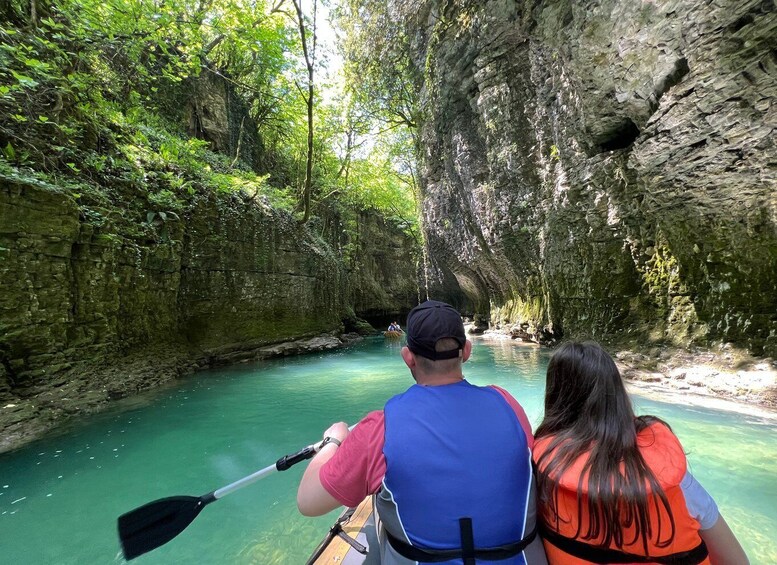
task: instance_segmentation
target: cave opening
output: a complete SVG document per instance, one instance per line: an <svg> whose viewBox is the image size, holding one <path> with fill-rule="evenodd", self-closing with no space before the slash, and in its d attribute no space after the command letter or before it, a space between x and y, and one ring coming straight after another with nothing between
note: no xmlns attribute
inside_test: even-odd
<svg viewBox="0 0 777 565"><path fill-rule="evenodd" d="M600 152L613 151L627 148L632 145L639 135L640 131L636 124L630 118L626 118L625 120L619 123L617 127L612 130L609 134L604 137L602 142L599 144Z"/></svg>

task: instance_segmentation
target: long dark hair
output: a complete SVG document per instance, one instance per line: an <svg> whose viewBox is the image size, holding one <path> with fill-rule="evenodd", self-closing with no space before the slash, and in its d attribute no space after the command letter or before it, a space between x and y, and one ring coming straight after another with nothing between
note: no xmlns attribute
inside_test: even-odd
<svg viewBox="0 0 777 565"><path fill-rule="evenodd" d="M552 356L547 370L544 418L535 435L536 439L552 437L537 462L538 491L541 504L547 509L543 518L559 525L558 504L560 478L581 455L588 453L578 484L578 530L575 537L584 540L600 540L601 546L622 548L641 540L646 555L650 541L660 547L668 547L675 536L675 525L668 499L655 476L644 460L637 446L637 433L656 421L666 425L657 418L648 416L636 418L620 374L611 356L594 342L572 342L562 345ZM669 534L662 536L660 503L669 517ZM657 531L653 531L650 518L651 505L658 516ZM589 516L588 531L581 532L584 512ZM588 483L586 503L582 494L586 474ZM627 540L624 530L633 528L634 537Z"/></svg>

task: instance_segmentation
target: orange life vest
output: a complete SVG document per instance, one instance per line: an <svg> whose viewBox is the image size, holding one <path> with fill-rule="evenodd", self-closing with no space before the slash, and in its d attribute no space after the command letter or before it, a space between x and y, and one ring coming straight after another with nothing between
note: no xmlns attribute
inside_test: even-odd
<svg viewBox="0 0 777 565"><path fill-rule="evenodd" d="M706 548L699 534L700 523L689 514L680 484L686 473L687 468L685 454L677 438L665 425L655 422L638 433L637 442L642 456L663 489L668 500L674 521L674 538L667 547L657 547L657 540L659 520L661 527L661 540L665 541L671 531L670 519L663 504L649 504L649 511L654 539L649 540L646 555L641 538L632 544L626 544L620 549L613 545L604 548L594 540L574 539L578 529L583 533L588 531L587 497L588 479L586 475L582 483L582 516L578 517L578 486L583 467L589 454L583 454L560 476L557 511L560 519L547 515L549 509L539 501L538 513L545 525L543 538L549 565L587 565L591 563L627 563L644 562L645 556L664 558L666 563L709 564ZM535 463L546 450L553 437L536 439L532 455ZM630 541L634 539L634 530L625 529L623 540ZM651 564L661 561L646 561Z"/></svg>

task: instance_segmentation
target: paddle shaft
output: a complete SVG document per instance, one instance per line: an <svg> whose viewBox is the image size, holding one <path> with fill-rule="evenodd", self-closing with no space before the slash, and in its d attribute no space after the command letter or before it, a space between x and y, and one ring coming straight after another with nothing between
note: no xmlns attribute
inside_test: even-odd
<svg viewBox="0 0 777 565"><path fill-rule="evenodd" d="M310 445L295 453L281 457L276 463L268 466L232 483L212 492L213 499L218 500L231 493L266 477L274 472L286 470L298 462L312 458L321 449L322 441ZM355 426L355 424L349 427L349 433Z"/></svg>
<svg viewBox="0 0 777 565"><path fill-rule="evenodd" d="M287 469L293 464L303 460L312 458L320 448L320 443L308 446L296 454L284 456L275 463L253 473L219 489L212 492L214 499L219 499L261 479L273 473ZM295 459L290 465L284 466L283 462L289 460L290 457Z"/></svg>

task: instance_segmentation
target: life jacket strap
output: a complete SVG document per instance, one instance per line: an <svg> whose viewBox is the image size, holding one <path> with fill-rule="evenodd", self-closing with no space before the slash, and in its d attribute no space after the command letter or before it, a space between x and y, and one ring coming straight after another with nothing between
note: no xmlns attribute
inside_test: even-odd
<svg viewBox="0 0 777 565"><path fill-rule="evenodd" d="M469 521L469 535L472 534L471 518L463 518L459 520L462 539L462 547L457 549L440 550L432 549L423 549L412 545L394 536L386 529L387 538L393 549L402 556L412 561L436 563L463 558L465 565L474 564L475 560L496 561L510 558L519 554L536 538L537 532L536 527L525 537L518 542L489 548L474 548L474 538L467 543L470 547L464 547L465 537L464 528L468 527L462 523L465 519Z"/></svg>
<svg viewBox="0 0 777 565"><path fill-rule="evenodd" d="M596 546L571 538L562 535L542 524L540 528L540 534L543 540L551 544L569 555L597 564L651 563L657 563L663 565L700 565L708 556L708 549L703 540L697 546L690 550L662 556L647 556L632 554L623 551Z"/></svg>
<svg viewBox="0 0 777 565"><path fill-rule="evenodd" d="M463 565L476 565L475 556L474 536L472 524L472 519L469 517L463 517L459 519L461 545L462 551Z"/></svg>

